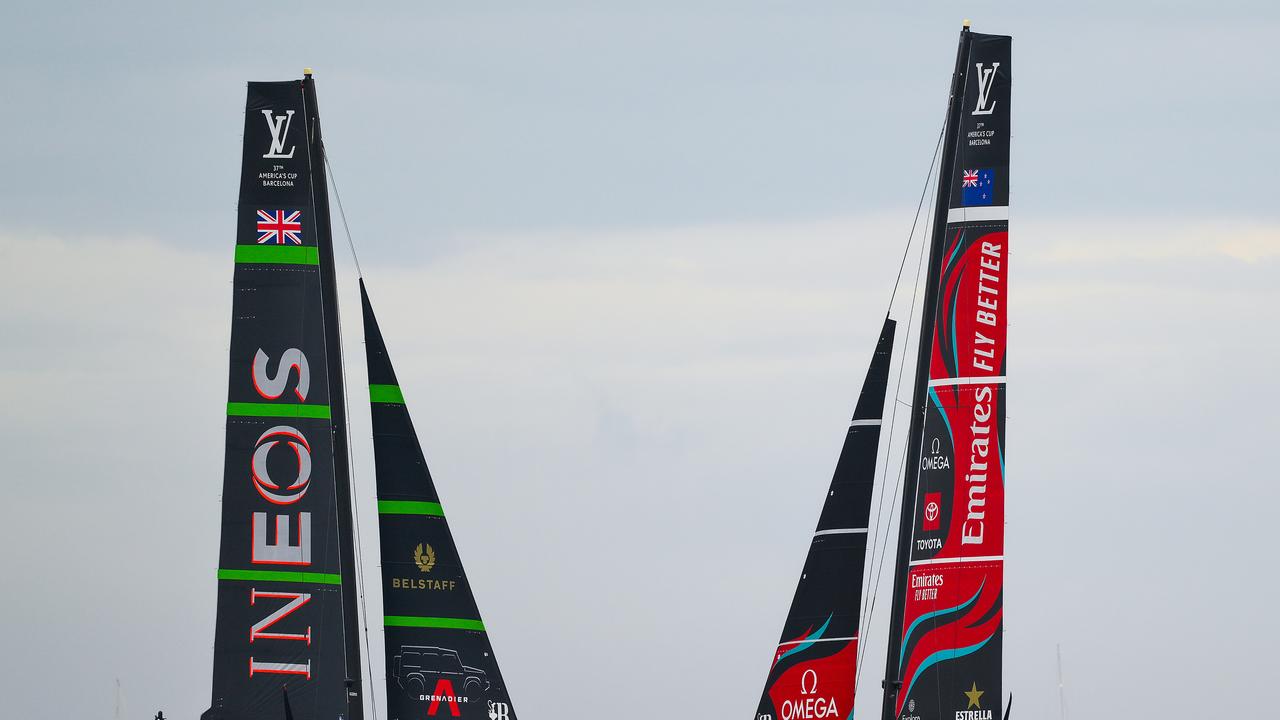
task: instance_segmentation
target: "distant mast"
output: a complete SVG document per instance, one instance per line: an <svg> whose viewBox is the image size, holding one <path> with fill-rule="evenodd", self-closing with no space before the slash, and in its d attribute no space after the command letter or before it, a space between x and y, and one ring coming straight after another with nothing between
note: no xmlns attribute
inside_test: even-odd
<svg viewBox="0 0 1280 720"><path fill-rule="evenodd" d="M360 720L362 714L345 414L332 249L314 85L309 75L302 81L248 83L236 241L220 551L211 707L201 716L207 720L281 720L286 683L292 705L303 718Z"/></svg>
<svg viewBox="0 0 1280 720"><path fill-rule="evenodd" d="M1002 699L1003 566L1004 562L1005 360L1007 301L1011 37L971 33L967 20L961 34L947 115L922 317L894 586L882 718L908 720L990 720L999 716Z"/></svg>

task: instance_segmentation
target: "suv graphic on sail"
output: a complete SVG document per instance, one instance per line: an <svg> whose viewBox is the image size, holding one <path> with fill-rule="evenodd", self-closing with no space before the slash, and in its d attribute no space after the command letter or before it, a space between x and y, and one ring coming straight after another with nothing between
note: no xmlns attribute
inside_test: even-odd
<svg viewBox="0 0 1280 720"><path fill-rule="evenodd" d="M410 699L424 701L441 686L449 686L460 691L456 701L465 702L490 688L490 682L486 672L479 668L464 665L457 650L432 646L401 646L399 654L393 657L392 675Z"/></svg>

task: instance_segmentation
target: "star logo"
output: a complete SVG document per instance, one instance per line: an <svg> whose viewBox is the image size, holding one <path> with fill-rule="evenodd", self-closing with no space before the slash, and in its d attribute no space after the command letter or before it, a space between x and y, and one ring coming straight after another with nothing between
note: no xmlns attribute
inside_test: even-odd
<svg viewBox="0 0 1280 720"><path fill-rule="evenodd" d="M968 699L967 709L971 709L976 708L981 709L980 700L981 696L986 692L977 689L976 682L972 684L971 690L963 693Z"/></svg>

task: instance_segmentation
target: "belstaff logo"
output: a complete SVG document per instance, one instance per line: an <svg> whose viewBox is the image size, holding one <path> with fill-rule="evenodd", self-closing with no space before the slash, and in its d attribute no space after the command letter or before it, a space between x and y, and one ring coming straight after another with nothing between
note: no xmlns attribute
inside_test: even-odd
<svg viewBox="0 0 1280 720"><path fill-rule="evenodd" d="M416 547L414 553L414 560L415 564L421 572L426 573L430 572L436 564L436 556L432 547L428 544L419 543Z"/></svg>
<svg viewBox="0 0 1280 720"><path fill-rule="evenodd" d="M507 703L488 701L488 717L492 720L509 720L509 706Z"/></svg>
<svg viewBox="0 0 1280 720"><path fill-rule="evenodd" d="M263 109L262 113L266 120L272 139L269 150L261 157L271 159L289 159L293 157L296 146L290 146L286 154L284 146L295 110L288 110L285 115L276 115L269 109Z"/></svg>
<svg viewBox="0 0 1280 720"><path fill-rule="evenodd" d="M976 106L971 115L989 115L993 113L997 102L991 99L991 91L1000 63L996 62L988 69L984 69L983 63L976 63L978 79Z"/></svg>
<svg viewBox="0 0 1280 720"><path fill-rule="evenodd" d="M263 498L276 505L286 505L295 503L305 495L308 487L312 468L311 451L308 443L299 430L293 427L281 425L273 427L264 432L257 441L251 464L252 479L256 490ZM284 488L270 477L267 461L272 449L282 442L286 442L295 453L297 469L295 478Z"/></svg>

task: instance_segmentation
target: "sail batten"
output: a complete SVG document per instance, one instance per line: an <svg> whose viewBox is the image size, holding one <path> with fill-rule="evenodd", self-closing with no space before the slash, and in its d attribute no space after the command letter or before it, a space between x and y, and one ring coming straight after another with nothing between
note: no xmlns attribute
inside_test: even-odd
<svg viewBox="0 0 1280 720"><path fill-rule="evenodd" d="M895 327L894 321L886 318L846 435L809 550L755 716L757 720L851 716L854 705L864 568L877 456Z"/></svg>
<svg viewBox="0 0 1280 720"><path fill-rule="evenodd" d="M482 720L514 720L516 716L441 504L364 285L361 281L375 458L385 631L387 711L390 720L442 717Z"/></svg>

